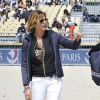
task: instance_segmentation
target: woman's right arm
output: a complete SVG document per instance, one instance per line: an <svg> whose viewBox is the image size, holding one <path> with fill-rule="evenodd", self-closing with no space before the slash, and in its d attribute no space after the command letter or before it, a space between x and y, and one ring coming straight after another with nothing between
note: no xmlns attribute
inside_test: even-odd
<svg viewBox="0 0 100 100"><path fill-rule="evenodd" d="M25 40L23 40L22 47L22 59L21 66L22 78L24 89L25 99L28 100L32 100L31 90L29 86L29 76L27 64L27 47L28 49L27 45L27 41Z"/></svg>
<svg viewBox="0 0 100 100"><path fill-rule="evenodd" d="M29 72L28 74L27 60L27 40L24 39L22 45L22 57L21 66L22 80L24 86L27 85L29 85L29 74L28 76Z"/></svg>

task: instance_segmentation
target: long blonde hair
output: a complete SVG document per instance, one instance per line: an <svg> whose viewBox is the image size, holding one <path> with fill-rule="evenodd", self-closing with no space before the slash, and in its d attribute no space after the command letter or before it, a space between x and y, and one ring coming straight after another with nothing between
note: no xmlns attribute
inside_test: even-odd
<svg viewBox="0 0 100 100"><path fill-rule="evenodd" d="M34 10L36 11L32 11L32 13L31 13L27 22L27 32L31 33L34 28L35 31L35 28L37 20L44 18L44 15L46 18L46 13L41 11L42 10Z"/></svg>

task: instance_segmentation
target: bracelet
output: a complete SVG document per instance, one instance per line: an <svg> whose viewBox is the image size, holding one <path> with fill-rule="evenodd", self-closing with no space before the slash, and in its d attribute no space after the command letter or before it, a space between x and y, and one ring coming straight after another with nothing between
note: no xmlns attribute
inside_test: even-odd
<svg viewBox="0 0 100 100"><path fill-rule="evenodd" d="M29 85L25 86L24 85L24 89L23 93L25 93L25 90L30 89Z"/></svg>

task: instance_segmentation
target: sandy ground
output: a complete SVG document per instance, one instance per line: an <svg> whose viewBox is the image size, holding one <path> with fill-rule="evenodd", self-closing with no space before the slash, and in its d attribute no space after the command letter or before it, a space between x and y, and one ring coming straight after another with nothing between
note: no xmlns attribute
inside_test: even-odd
<svg viewBox="0 0 100 100"><path fill-rule="evenodd" d="M61 97L61 100L100 100L100 87L95 85L91 78L91 74L90 67L88 66L63 66L64 71L63 86ZM20 66L0 66L0 100L25 100L24 97L23 92L23 88L21 79L21 75Z"/></svg>

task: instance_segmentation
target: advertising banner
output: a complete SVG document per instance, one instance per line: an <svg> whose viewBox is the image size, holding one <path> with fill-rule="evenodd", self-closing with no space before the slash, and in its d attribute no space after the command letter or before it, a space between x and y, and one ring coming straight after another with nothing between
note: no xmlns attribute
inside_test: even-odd
<svg viewBox="0 0 100 100"><path fill-rule="evenodd" d="M62 65L89 65L89 62L88 57L89 59L88 53L89 49L80 49L76 50L64 49L60 49L60 53L61 61ZM21 49L10 49L6 48L8 49L0 49L0 65L20 65L21 63Z"/></svg>
<svg viewBox="0 0 100 100"><path fill-rule="evenodd" d="M64 49L60 49L60 54L62 65L89 65L89 59L88 61L89 58L88 53L89 49L82 49L74 50L66 49L68 50Z"/></svg>
<svg viewBox="0 0 100 100"><path fill-rule="evenodd" d="M16 65L21 63L21 50L19 49L0 49L0 64L4 65L2 64L7 65Z"/></svg>

